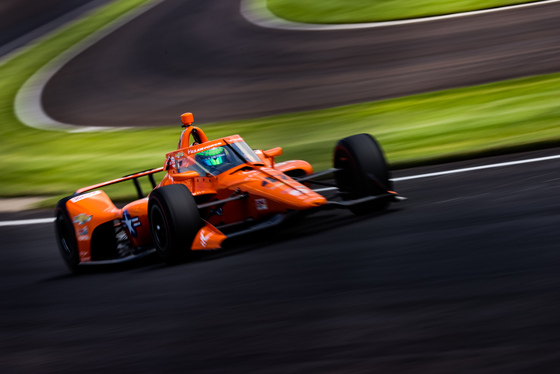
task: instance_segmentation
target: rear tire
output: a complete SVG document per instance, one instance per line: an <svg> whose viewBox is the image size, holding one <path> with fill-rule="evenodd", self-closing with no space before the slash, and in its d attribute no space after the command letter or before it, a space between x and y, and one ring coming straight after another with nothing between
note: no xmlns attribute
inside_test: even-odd
<svg viewBox="0 0 560 374"><path fill-rule="evenodd" d="M358 134L343 139L338 142L334 151L334 167L340 170L335 173L336 182L344 200L352 200L370 196L385 194L388 190L392 190L393 186L390 180L390 174L382 149L374 138L368 134ZM387 208L390 202L390 198L373 201L350 208L351 211L356 214L364 214L383 210Z"/></svg>
<svg viewBox="0 0 560 374"><path fill-rule="evenodd" d="M191 247L197 233L202 226L202 221L200 217L197 205L191 193L187 187L180 184L161 187L152 191L149 198L148 209L150 228L155 248L163 260L168 264L175 264L186 260L192 257Z"/></svg>
<svg viewBox="0 0 560 374"><path fill-rule="evenodd" d="M67 198L60 201L57 205L55 212L55 230L58 246L63 259L69 269L74 272L77 272L79 263L80 263L78 245L73 224L66 208L66 201L69 199Z"/></svg>

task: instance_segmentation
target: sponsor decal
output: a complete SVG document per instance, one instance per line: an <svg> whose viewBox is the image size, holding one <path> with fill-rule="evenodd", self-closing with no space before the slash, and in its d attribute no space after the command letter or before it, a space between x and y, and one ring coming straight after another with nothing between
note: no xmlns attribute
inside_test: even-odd
<svg viewBox="0 0 560 374"><path fill-rule="evenodd" d="M136 227L142 226L140 220L138 216L132 217L131 217L130 213L126 210L124 210L123 214L123 218L121 219L121 223L126 226L127 229L132 236L132 237L136 238L137 236L137 232Z"/></svg>
<svg viewBox="0 0 560 374"><path fill-rule="evenodd" d="M192 149L190 149L187 151L189 155L213 148L222 145L222 142L220 141L215 143L214 143L204 146L199 147Z"/></svg>
<svg viewBox="0 0 560 374"><path fill-rule="evenodd" d="M88 235L84 235L82 236L78 236L77 239L79 241L86 241L90 240L90 236Z"/></svg>
<svg viewBox="0 0 560 374"><path fill-rule="evenodd" d="M297 190L293 190L288 193L293 196L299 196L303 194L299 191Z"/></svg>
<svg viewBox="0 0 560 374"><path fill-rule="evenodd" d="M233 135L228 138L228 142L231 143L241 142L243 141L243 137L242 139L239 135Z"/></svg>
<svg viewBox="0 0 560 374"><path fill-rule="evenodd" d="M97 195L101 193L102 192L98 190L98 191L91 192L77 196L69 200L73 203L75 203L84 199Z"/></svg>
<svg viewBox="0 0 560 374"><path fill-rule="evenodd" d="M201 244L204 248L207 247L208 243L208 241L212 235L212 233L211 232L206 235L203 235L205 234L201 232L200 236L200 240Z"/></svg>
<svg viewBox="0 0 560 374"><path fill-rule="evenodd" d="M86 227L83 228L78 230L78 235L83 236L88 235L88 228Z"/></svg>
<svg viewBox="0 0 560 374"><path fill-rule="evenodd" d="M256 199L255 201L257 210L267 210L268 208L266 199Z"/></svg>
<svg viewBox="0 0 560 374"><path fill-rule="evenodd" d="M183 152L179 152L175 154L176 159L177 158L180 158L184 156L184 153Z"/></svg>
<svg viewBox="0 0 560 374"><path fill-rule="evenodd" d="M91 221L92 217L92 215L88 215L84 213L81 213L73 218L73 223L77 223L79 225L83 225L88 222Z"/></svg>

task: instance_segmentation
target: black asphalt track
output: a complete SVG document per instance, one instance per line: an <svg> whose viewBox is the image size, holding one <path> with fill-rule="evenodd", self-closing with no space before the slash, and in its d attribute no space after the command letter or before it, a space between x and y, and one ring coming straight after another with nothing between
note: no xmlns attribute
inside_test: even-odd
<svg viewBox="0 0 560 374"><path fill-rule="evenodd" d="M47 113L58 121L86 125L152 126L178 123L179 113L193 111L198 124L230 119L241 119L285 112L329 107L460 86L471 85L536 74L560 71L560 4L551 4L468 17L395 27L340 31L307 32L264 29L248 23L239 13L239 0L167 0L89 49L60 71L47 86L43 98Z"/></svg>
<svg viewBox="0 0 560 374"><path fill-rule="evenodd" d="M29 39L25 37L39 28L46 27L42 32L50 31L61 25L57 23L47 27L51 22L61 18L73 11L85 5L90 4L93 6L108 2L110 0L4 0L0 2L0 51L6 53L24 45L40 35L35 35ZM3 47L19 39L19 43L13 44L6 51ZM84 11L91 8L85 6Z"/></svg>
<svg viewBox="0 0 560 374"><path fill-rule="evenodd" d="M0 227L1 256L0 267L0 373L449 373L557 373L560 362L560 221L559 160L395 183L396 189L411 199L378 216L355 217L345 212L325 213L259 242L246 243L190 263L168 268L155 260L120 269L92 271L82 275L71 275L61 262L50 225ZM396 172L395 177L467 166L560 153L560 148L549 151Z"/></svg>

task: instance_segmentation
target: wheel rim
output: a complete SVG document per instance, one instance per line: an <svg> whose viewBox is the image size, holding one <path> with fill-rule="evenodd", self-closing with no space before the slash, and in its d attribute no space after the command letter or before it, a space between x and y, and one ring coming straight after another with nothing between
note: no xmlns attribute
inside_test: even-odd
<svg viewBox="0 0 560 374"><path fill-rule="evenodd" d="M168 239L167 231L167 227L163 213L159 206L155 205L152 207L151 228L156 245L160 249L164 249L167 247Z"/></svg>

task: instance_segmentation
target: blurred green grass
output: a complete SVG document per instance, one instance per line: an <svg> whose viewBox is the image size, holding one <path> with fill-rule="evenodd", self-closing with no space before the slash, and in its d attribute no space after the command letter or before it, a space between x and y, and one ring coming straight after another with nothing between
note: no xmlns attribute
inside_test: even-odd
<svg viewBox="0 0 560 374"><path fill-rule="evenodd" d="M424 94L378 102L351 105L316 111L288 114L249 120L208 124L201 126L211 138L239 133L255 148L266 149L281 145L284 149L283 159L306 159L318 170L330 167L333 147L338 139L354 133L367 132L377 137L384 148L392 167L411 166L523 149L534 149L560 143L560 109L556 100L560 95L560 74L552 74L471 87ZM0 67L0 165L2 172L0 183L0 196L50 195L57 197L46 202L51 205L59 197L70 194L78 188L146 169L163 166L165 153L175 149L180 132L178 112L176 125L160 128L97 133L68 133L30 129L19 123L13 112L13 101L19 87L41 66L87 35L131 8L141 4L145 0L120 0L34 47ZM126 191L134 192L129 183L122 189L116 188L115 194L120 197L128 196Z"/></svg>
<svg viewBox="0 0 560 374"><path fill-rule="evenodd" d="M350 1L340 0L252 0L258 2L265 2L271 12L279 17L293 22L327 24L356 23L397 20L434 16L484 9L538 1L508 0L458 0L454 1L440 0L396 0L390 1L354 0Z"/></svg>

